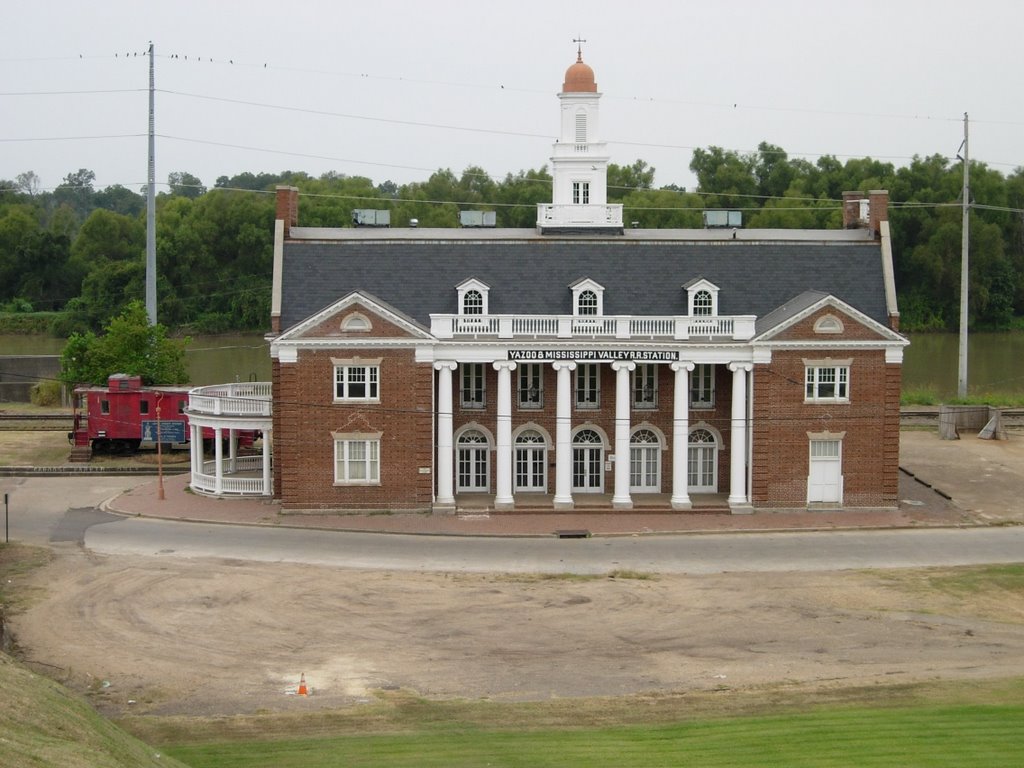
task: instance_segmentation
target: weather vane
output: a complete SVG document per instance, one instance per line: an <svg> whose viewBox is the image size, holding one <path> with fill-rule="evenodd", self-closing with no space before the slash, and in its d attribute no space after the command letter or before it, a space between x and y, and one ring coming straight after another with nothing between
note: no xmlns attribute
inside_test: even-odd
<svg viewBox="0 0 1024 768"><path fill-rule="evenodd" d="M578 60L582 61L582 52L581 47L582 43L587 41L581 37L573 38L573 42L576 42L578 45Z"/></svg>

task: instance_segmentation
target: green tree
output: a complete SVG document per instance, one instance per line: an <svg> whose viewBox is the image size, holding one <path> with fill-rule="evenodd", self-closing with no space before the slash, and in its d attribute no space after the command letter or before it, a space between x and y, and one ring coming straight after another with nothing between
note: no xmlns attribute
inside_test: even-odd
<svg viewBox="0 0 1024 768"><path fill-rule="evenodd" d="M644 160L638 159L632 165L622 166L610 163L607 168L607 188L609 201L620 201L632 192L640 190L650 190L654 183L655 169L647 164Z"/></svg>
<svg viewBox="0 0 1024 768"><path fill-rule="evenodd" d="M697 175L700 193L708 196L707 203L708 207L742 208L757 204L758 184L755 174L755 160L752 156L740 154L734 151L712 146L706 150L699 148L694 150L689 168Z"/></svg>
<svg viewBox="0 0 1024 768"><path fill-rule="evenodd" d="M186 383L185 351L190 339L177 340L168 338L166 329L162 324L150 325L143 302L134 301L119 315L110 320L102 336L90 332L71 335L61 354L61 380L70 385L86 384L103 385L114 372L141 376L145 385L180 385Z"/></svg>
<svg viewBox="0 0 1024 768"><path fill-rule="evenodd" d="M168 177L168 184L172 195L192 198L196 198L202 195L206 192L206 188L199 178L187 172L171 172Z"/></svg>

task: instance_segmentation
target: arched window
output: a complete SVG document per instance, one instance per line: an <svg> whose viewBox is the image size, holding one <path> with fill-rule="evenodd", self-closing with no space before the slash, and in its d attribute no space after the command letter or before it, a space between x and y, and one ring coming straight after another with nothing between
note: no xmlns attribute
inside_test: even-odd
<svg viewBox="0 0 1024 768"><path fill-rule="evenodd" d="M483 314L483 296L481 292L477 290L469 290L464 294L463 303L463 315L479 315Z"/></svg>
<svg viewBox="0 0 1024 768"><path fill-rule="evenodd" d="M588 289L580 292L578 299L578 315L583 316L594 316L598 314L598 298L596 292Z"/></svg>
<svg viewBox="0 0 1024 768"><path fill-rule="evenodd" d="M713 315L713 298L711 292L707 290L699 290L694 294L693 301L693 316L709 316Z"/></svg>

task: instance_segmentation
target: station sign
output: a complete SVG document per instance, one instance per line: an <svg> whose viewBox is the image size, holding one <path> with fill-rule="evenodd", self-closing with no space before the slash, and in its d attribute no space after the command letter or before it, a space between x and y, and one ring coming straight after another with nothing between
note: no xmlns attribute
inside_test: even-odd
<svg viewBox="0 0 1024 768"><path fill-rule="evenodd" d="M508 361L530 361L547 362L565 360L581 362L674 362L679 360L679 350L644 350L560 349L545 349L533 350L516 349L508 351Z"/></svg>
<svg viewBox="0 0 1024 768"><path fill-rule="evenodd" d="M155 420L142 420L142 434L141 439L148 442L175 443L186 443L186 421L163 420L159 422ZM159 441L157 438L158 430L159 423Z"/></svg>

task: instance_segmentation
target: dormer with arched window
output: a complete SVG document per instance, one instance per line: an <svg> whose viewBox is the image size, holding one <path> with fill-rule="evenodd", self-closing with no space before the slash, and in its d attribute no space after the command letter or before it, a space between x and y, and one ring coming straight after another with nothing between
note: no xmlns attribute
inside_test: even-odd
<svg viewBox="0 0 1024 768"><path fill-rule="evenodd" d="M687 292L687 314L693 317L717 317L719 312L718 307L718 296L719 288L709 281L703 278L697 278L682 286Z"/></svg>
<svg viewBox="0 0 1024 768"><path fill-rule="evenodd" d="M604 287L590 278L584 278L570 285L573 300L572 311L573 316L592 317L602 316L604 312L603 297Z"/></svg>
<svg viewBox="0 0 1024 768"><path fill-rule="evenodd" d="M489 314L489 304L488 300L489 286L476 278L471 278L456 286L458 294L459 315L467 316L484 315Z"/></svg>

